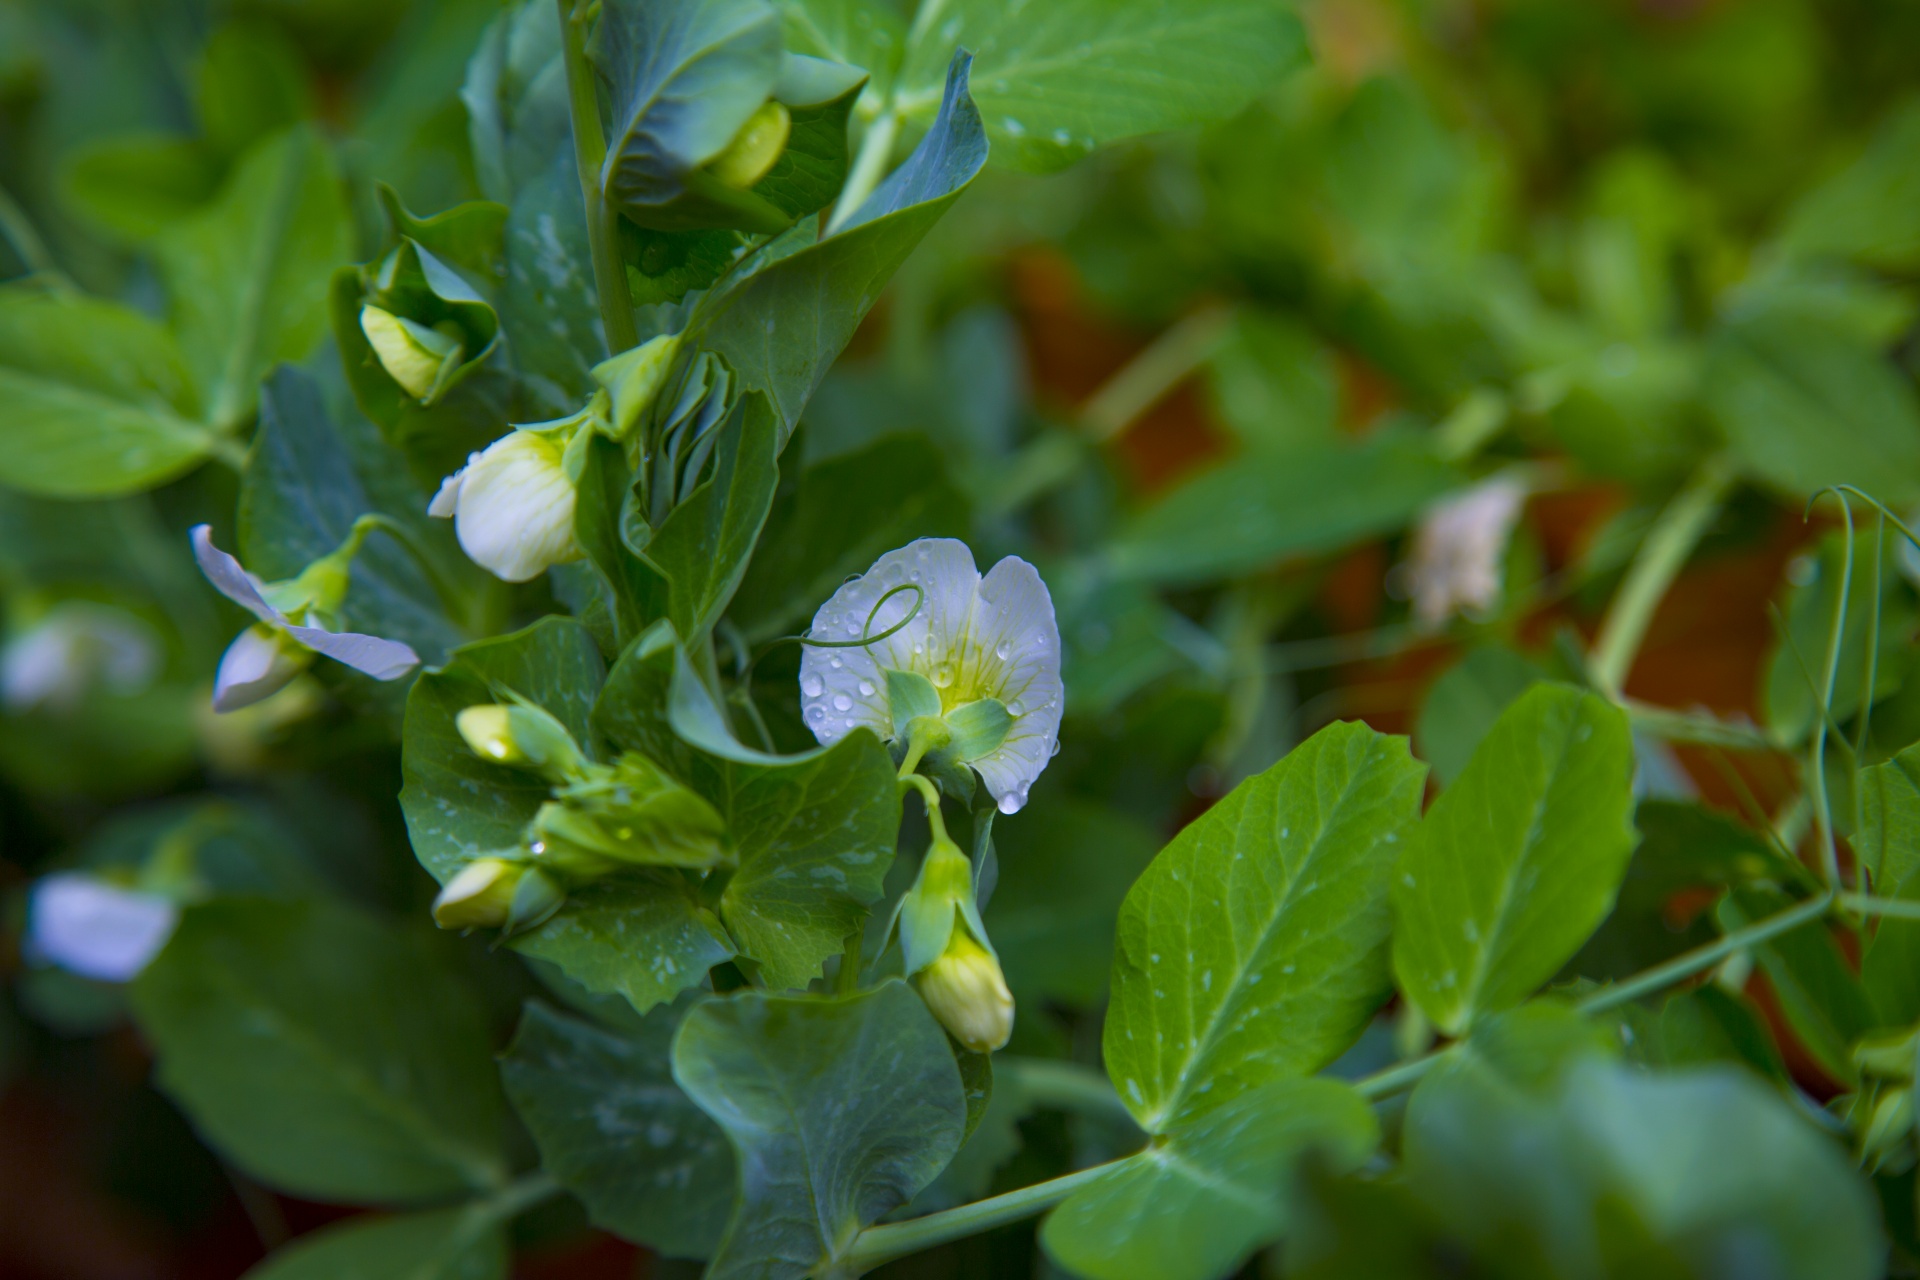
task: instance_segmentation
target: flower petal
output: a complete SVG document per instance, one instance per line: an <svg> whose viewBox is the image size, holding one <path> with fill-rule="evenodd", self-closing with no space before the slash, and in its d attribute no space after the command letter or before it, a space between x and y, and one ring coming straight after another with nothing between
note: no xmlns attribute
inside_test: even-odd
<svg viewBox="0 0 1920 1280"><path fill-rule="evenodd" d="M420 659L408 645L398 641L353 632L331 632L315 627L289 625L286 629L296 640L317 652L382 681L400 679L420 664Z"/></svg>
<svg viewBox="0 0 1920 1280"><path fill-rule="evenodd" d="M856 727L869 726L884 739L893 736L884 669L916 671L932 679L935 666L945 658L949 640L964 631L980 579L967 545L952 539L922 539L881 556L867 573L842 585L815 615L808 638L841 643L884 632L912 613L912 620L897 633L868 645L830 648L806 647L801 662L802 708L806 723L821 743L833 743ZM878 603L899 587L918 587L920 592L905 589Z"/></svg>
<svg viewBox="0 0 1920 1280"><path fill-rule="evenodd" d="M215 678L213 705L216 712L225 713L240 709L264 700L286 686L306 666L306 656L289 652L289 647L270 623L249 627L234 640L221 659Z"/></svg>
<svg viewBox="0 0 1920 1280"><path fill-rule="evenodd" d="M980 584L969 640L967 677L983 695L1001 699L1014 721L1003 744L972 763L1005 814L1023 807L1029 789L1054 754L1063 711L1060 638L1050 594L1034 566L1014 556L999 561Z"/></svg>
<svg viewBox="0 0 1920 1280"><path fill-rule="evenodd" d="M68 872L44 877L33 890L29 914L30 947L45 959L76 974L102 981L124 982L136 977L167 942L178 920L178 909L170 902L158 896L122 889L82 873Z"/></svg>
<svg viewBox="0 0 1920 1280"><path fill-rule="evenodd" d="M440 518L453 518L456 514L462 480L467 471L464 466L460 471L445 477L428 506L428 516ZM472 461L473 454L469 459L469 466Z"/></svg>
<svg viewBox="0 0 1920 1280"><path fill-rule="evenodd" d="M190 534L196 561L209 582L222 594L263 621L277 623L284 622L284 616L267 602L262 594L262 584L243 568L238 559L212 545L209 525L203 524L193 528Z"/></svg>
<svg viewBox="0 0 1920 1280"><path fill-rule="evenodd" d="M576 492L562 468L562 449L542 433L515 430L477 455L461 474L457 503L456 534L469 558L507 582L529 581L556 564L578 559L583 554L573 532Z"/></svg>

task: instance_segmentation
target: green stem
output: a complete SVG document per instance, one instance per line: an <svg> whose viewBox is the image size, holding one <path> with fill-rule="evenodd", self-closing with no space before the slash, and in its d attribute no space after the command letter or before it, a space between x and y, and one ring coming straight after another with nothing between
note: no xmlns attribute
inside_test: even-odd
<svg viewBox="0 0 1920 1280"><path fill-rule="evenodd" d="M602 190L602 172L607 152L592 69L585 54L585 28L589 6L572 0L557 0L562 29L564 59L577 170L584 200L597 299L610 354L617 354L638 345L637 329L616 234L616 214Z"/></svg>
<svg viewBox="0 0 1920 1280"><path fill-rule="evenodd" d="M1045 1211L1060 1203L1075 1191L1095 1181L1138 1157L1130 1156L970 1204L903 1222L867 1228L856 1237L843 1262L844 1275L858 1276L898 1258L1012 1223Z"/></svg>
<svg viewBox="0 0 1920 1280"><path fill-rule="evenodd" d="M1824 762L1828 730L1832 720L1833 696L1851 589L1854 555L1854 540L1850 506L1844 493L1838 493L1843 510L1844 558L1821 684L1817 690L1821 712L1809 748L1808 774L1812 781L1809 790L1814 806L1814 815L1823 876L1830 889L1837 891L1842 885L1825 778ZM1867 641L1870 649L1877 647L1877 636L1870 633ZM1870 687L1863 692L1863 699L1870 704L1872 692ZM1835 729L1842 743L1847 739Z"/></svg>
<svg viewBox="0 0 1920 1280"><path fill-rule="evenodd" d="M1880 916L1907 919L1920 919L1920 900L1891 899L1851 892L1843 892L1836 895L1836 901L1844 908L1865 916Z"/></svg>
<svg viewBox="0 0 1920 1280"><path fill-rule="evenodd" d="M10 243L29 273L41 276L64 288L73 289L73 283L58 266L28 215L4 188L0 188L0 235Z"/></svg>
<svg viewBox="0 0 1920 1280"><path fill-rule="evenodd" d="M207 442L208 453L212 459L228 467L238 475L244 474L248 456L247 446L228 435L219 433L210 433Z"/></svg>
<svg viewBox="0 0 1920 1280"><path fill-rule="evenodd" d="M827 227L827 235L838 231L870 196L888 171L893 151L902 126L900 115L889 104L868 128L846 183L830 217Z"/></svg>
<svg viewBox="0 0 1920 1280"><path fill-rule="evenodd" d="M556 1180L544 1170L534 1170L510 1183L482 1202L482 1206L494 1220L510 1219L530 1208L560 1194L562 1189Z"/></svg>
<svg viewBox="0 0 1920 1280"><path fill-rule="evenodd" d="M918 790L923 801L935 844L952 844L944 823L938 790L931 781L915 773L903 771L900 780L901 784Z"/></svg>
<svg viewBox="0 0 1920 1280"><path fill-rule="evenodd" d="M835 993L841 995L852 994L858 990L863 958L864 930L856 930L847 940L844 946L840 967L835 980Z"/></svg>
<svg viewBox="0 0 1920 1280"><path fill-rule="evenodd" d="M1627 711L1634 726L1666 741L1719 747L1744 751L1774 751L1779 746L1763 732L1752 726L1723 720L1706 712L1684 712L1640 702L1630 698L1621 698L1620 703Z"/></svg>
<svg viewBox="0 0 1920 1280"><path fill-rule="evenodd" d="M1724 458L1710 458L1667 506L1641 546L1603 622L1590 662L1592 679L1601 692L1617 699L1656 609L1714 516L1732 483L1734 474Z"/></svg>
<svg viewBox="0 0 1920 1280"><path fill-rule="evenodd" d="M1733 931L1720 938L1617 984L1603 988L1576 1002L1576 1008L1583 1013L1590 1014L1616 1007L1686 979L1711 967L1736 952L1759 944L1818 919L1833 906L1836 897L1829 892L1803 902L1788 910Z"/></svg>
<svg viewBox="0 0 1920 1280"><path fill-rule="evenodd" d="M1232 322L1232 309L1212 304L1194 312L1175 323L1101 386L1084 405L1079 416L1094 439L1104 441L1114 438L1208 360L1218 348Z"/></svg>
<svg viewBox="0 0 1920 1280"><path fill-rule="evenodd" d="M1036 1106L1120 1120L1133 1127L1137 1124L1103 1073L1079 1064L1060 1060L1030 1058L1001 1054L994 1059L995 1079L1004 1079L1017 1089L1021 1098Z"/></svg>

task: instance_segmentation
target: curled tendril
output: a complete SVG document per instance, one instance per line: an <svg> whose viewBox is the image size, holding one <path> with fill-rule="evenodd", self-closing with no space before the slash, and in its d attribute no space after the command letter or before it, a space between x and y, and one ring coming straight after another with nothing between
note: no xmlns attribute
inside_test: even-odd
<svg viewBox="0 0 1920 1280"><path fill-rule="evenodd" d="M805 646L827 648L847 648L864 647L891 637L910 624L924 605L925 591L918 584L901 584L882 594L870 611L860 638L846 641L815 640L807 636L796 636L786 638ZM893 596L910 590L917 596L914 605L900 621L879 634L867 634L882 608Z"/></svg>

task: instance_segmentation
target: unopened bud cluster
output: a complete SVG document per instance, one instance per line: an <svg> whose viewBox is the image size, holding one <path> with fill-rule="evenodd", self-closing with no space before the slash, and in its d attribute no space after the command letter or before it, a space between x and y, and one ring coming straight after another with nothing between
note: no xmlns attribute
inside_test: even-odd
<svg viewBox="0 0 1920 1280"><path fill-rule="evenodd" d="M1856 1140L1860 1162L1868 1171L1899 1175L1916 1164L1914 1087L1916 1072L1916 1055L1920 1053L1920 1027L1865 1037L1854 1046L1853 1057L1860 1076L1858 1090L1835 1099L1832 1105L1845 1119Z"/></svg>
<svg viewBox="0 0 1920 1280"><path fill-rule="evenodd" d="M628 752L607 765L589 759L562 723L536 705L477 704L458 713L455 725L469 749L487 762L538 774L552 785L552 799L542 804L525 831L521 847L475 859L446 883L434 906L435 919L443 928L502 928L515 933L536 927L560 909L572 889L633 868L681 868L705 872L731 858L724 822L706 801L673 779L644 755Z"/></svg>
<svg viewBox="0 0 1920 1280"><path fill-rule="evenodd" d="M898 927L905 968L931 1012L957 1043L970 1051L987 1054L1004 1046L1010 1038L1014 1016L1014 1002L976 906L971 864L958 847L937 833L916 881L902 903Z"/></svg>

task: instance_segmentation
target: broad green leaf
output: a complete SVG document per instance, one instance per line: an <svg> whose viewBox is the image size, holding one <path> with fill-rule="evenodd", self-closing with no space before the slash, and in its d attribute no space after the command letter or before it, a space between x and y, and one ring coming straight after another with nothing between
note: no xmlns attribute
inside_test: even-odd
<svg viewBox="0 0 1920 1280"><path fill-rule="evenodd" d="M740 863L719 895L719 912L742 954L758 963L763 982L774 988L805 986L863 925L869 905L879 899L894 849L901 807L896 770L884 746L871 733L855 733L828 748L791 758L757 754L753 760L732 759L687 745L675 732L668 703L677 680L674 648L653 642L658 636L644 637L624 654L610 676L593 715L596 729L618 748L643 751L713 804L725 820ZM699 683L688 671L684 682Z"/></svg>
<svg viewBox="0 0 1920 1280"><path fill-rule="evenodd" d="M1041 1238L1049 1256L1072 1273L1093 1280L1204 1280L1234 1274L1252 1251L1281 1237L1288 1227L1294 1166L1311 1149L1330 1171L1344 1172L1360 1165L1378 1144L1378 1126L1366 1102L1349 1085L1329 1079L1276 1080L1169 1130L1161 1140L1063 1202L1045 1222Z"/></svg>
<svg viewBox="0 0 1920 1280"><path fill-rule="evenodd" d="M870 78L868 95L876 100L883 99L897 74L906 44L907 26L899 10L886 0L774 0L784 22L786 47L789 51L850 65L865 71Z"/></svg>
<svg viewBox="0 0 1920 1280"><path fill-rule="evenodd" d="M1510 705L1483 740L1465 770L1439 797L1409 838L1393 883L1394 971L1402 990L1439 1029L1456 1036L1481 1017L1517 1004L1557 971L1608 913L1637 839L1631 823L1633 758L1630 730L1624 713L1594 695L1560 684L1538 684Z"/></svg>
<svg viewBox="0 0 1920 1280"><path fill-rule="evenodd" d="M585 209L568 133L558 149L546 152L546 165L515 193L506 228L507 279L500 302L501 323L518 381L513 420L530 422L555 419L577 411L596 387L589 371L609 355L601 326L586 230Z"/></svg>
<svg viewBox="0 0 1920 1280"><path fill-rule="evenodd" d="M1832 533L1821 539L1782 602L1783 628L1776 628L1760 698L1768 729L1783 744L1803 743L1819 721L1828 650L1847 566L1843 534ZM1826 704L1835 723L1843 723L1862 709L1865 657L1870 633L1878 650L1874 699L1884 698L1898 689L1902 671L1901 657L1914 615L1910 592L1902 587L1896 568L1904 547L1904 537L1889 529L1881 548L1878 580L1875 571L1876 551L1872 535L1854 537L1852 572L1847 583L1844 624L1831 701Z"/></svg>
<svg viewBox="0 0 1920 1280"><path fill-rule="evenodd" d="M979 102L999 163L1034 171L1058 169L1109 143L1135 136L1225 119L1305 61L1305 35L1292 7L1272 0L1212 0L1204 5L1175 0L1068 0L1048 5L1008 4L1003 0L954 0L920 31L907 53L898 107L908 118L928 118L938 108L940 68L956 46L972 51L978 63Z"/></svg>
<svg viewBox="0 0 1920 1280"><path fill-rule="evenodd" d="M1545 678L1545 673L1528 658L1505 646L1489 645L1470 650L1461 660L1438 678L1427 692L1414 729L1414 743L1421 757L1428 761L1441 783L1451 783L1465 769L1474 751L1506 707L1535 682Z"/></svg>
<svg viewBox="0 0 1920 1280"><path fill-rule="evenodd" d="M1866 989L1833 934L1821 922L1813 922L1754 947L1752 954L1767 978L1777 1008L1804 1049L1830 1079L1846 1084L1856 1080L1858 1069L1851 1056L1852 1046L1866 1033L1882 1025ZM1790 908L1794 901L1778 889L1758 885L1740 888L1721 902L1716 915L1723 931L1728 932Z"/></svg>
<svg viewBox="0 0 1920 1280"><path fill-rule="evenodd" d="M706 1274L711 1279L796 1280L832 1268L859 1231L904 1204L931 1182L960 1146L966 1119L965 1091L946 1036L910 986L894 980L849 998L783 997L752 991L702 1003L689 1012L673 1045L673 1069L680 1086L726 1131L739 1160L739 1197L730 1225Z"/></svg>
<svg viewBox="0 0 1920 1280"><path fill-rule="evenodd" d="M1784 1085L1788 1077L1780 1053L1758 1009L1746 997L1730 993L1717 984L1709 983L1669 996L1656 1012L1643 1005L1629 1005L1623 1009L1627 1059L1649 1067L1667 1069L1708 1065L1718 1062L1740 1062Z"/></svg>
<svg viewBox="0 0 1920 1280"><path fill-rule="evenodd" d="M585 1204L595 1224L671 1256L709 1257L726 1224L734 1181L734 1158L722 1132L682 1091L671 1076L670 1041L678 1021L662 1008L634 1026L600 1027L529 1002L514 1040L500 1062L507 1093L540 1148L542 1166Z"/></svg>
<svg viewBox="0 0 1920 1280"><path fill-rule="evenodd" d="M736 286L717 306L703 343L726 359L745 390L762 390L779 411L783 445L806 403L898 267L980 171L987 151L978 113L967 93L968 61L963 54L953 61L938 118L913 154L885 180L836 233L775 259Z"/></svg>
<svg viewBox="0 0 1920 1280"><path fill-rule="evenodd" d="M1831 484L1853 484L1898 507L1920 498L1920 403L1909 380L1875 348L1853 333L1781 307L1738 316L1724 324L1712 342L1704 383L1708 407L1735 456L1752 476L1784 494L1803 499Z"/></svg>
<svg viewBox="0 0 1920 1280"><path fill-rule="evenodd" d="M666 576L669 584L668 613L683 643L696 645L725 611L745 572L772 504L777 483L778 421L764 396L751 395L736 408L733 418L720 428L712 476L676 506L647 545L647 558Z"/></svg>
<svg viewBox="0 0 1920 1280"><path fill-rule="evenodd" d="M1113 572L1122 577L1174 584L1210 581L1260 569L1286 556L1322 553L1402 527L1458 480L1452 469L1434 457L1421 440L1397 434L1382 434L1361 444L1328 444L1268 451L1257 449L1190 478L1121 525L1106 553Z"/></svg>
<svg viewBox="0 0 1920 1280"><path fill-rule="evenodd" d="M1885 897L1920 897L1920 746L1914 746L1883 762L1861 770L1856 788L1860 811L1858 830L1851 846L1869 878L1874 894Z"/></svg>
<svg viewBox="0 0 1920 1280"><path fill-rule="evenodd" d="M1320 444L1334 439L1340 395L1337 370L1331 350L1295 321L1259 310L1239 311L1208 363L1209 395L1220 417L1247 448L1285 449Z"/></svg>
<svg viewBox="0 0 1920 1280"><path fill-rule="evenodd" d="M1103 1039L1107 1069L1122 1100L1150 1134L1192 1122L1252 1088L1318 1071L1350 1046L1387 994L1387 882L1402 833L1417 815L1425 769L1409 756L1405 739L1385 737L1357 724L1336 723L1320 731L1271 768L1247 780L1176 836L1135 884L1120 911L1109 1009Z"/></svg>
<svg viewBox="0 0 1920 1280"><path fill-rule="evenodd" d="M195 76L195 106L207 143L223 156L235 155L264 136L296 125L301 120L316 114L302 52L284 31L273 24L242 19L225 21L213 30L201 51Z"/></svg>
<svg viewBox="0 0 1920 1280"><path fill-rule="evenodd" d="M623 445L597 433L587 441L585 466L576 488L575 536L604 588L616 650L638 635L650 619L660 615L666 586L656 571L636 554L622 535L623 512L632 504L634 476Z"/></svg>
<svg viewBox="0 0 1920 1280"><path fill-rule="evenodd" d="M794 484L784 484L777 494L759 544L734 599L730 616L752 642L762 642L804 623L844 580L868 568L882 553L924 536L962 536L967 530L967 501L947 480L940 456L923 435L888 435L856 453L829 458L804 469Z"/></svg>
<svg viewBox="0 0 1920 1280"><path fill-rule="evenodd" d="M571 132L557 7L537 0L507 7L485 30L469 63L459 96L467 110L470 143L480 188L489 199L510 206L524 185L552 168L556 153L571 150Z"/></svg>
<svg viewBox="0 0 1920 1280"><path fill-rule="evenodd" d="M671 232L726 225L759 232L781 231L789 220L750 193L729 187L700 169L719 156L772 93L782 60L781 19L767 0L605 0L588 52L605 85L612 116L600 185L609 200L637 225Z"/></svg>
<svg viewBox="0 0 1920 1280"><path fill-rule="evenodd" d="M257 380L276 363L304 358L326 332L326 295L332 271L348 254L348 219L337 174L321 137L304 125L255 146L242 158L214 202L201 213L167 230L155 244L156 257L172 301L173 325L202 394L207 420L217 428L232 428L253 413Z"/></svg>
<svg viewBox="0 0 1920 1280"><path fill-rule="evenodd" d="M262 384L260 424L243 476L238 517L242 558L252 572L268 581L290 578L342 545L358 516L379 511L406 528L411 544L432 550L433 562L427 567L384 531L371 534L355 559L343 616L349 628L408 642L428 662L436 662L465 638L436 589L435 578L476 589L475 573L455 547L445 522L430 522L404 475L404 464L363 421L354 427L334 422L313 379L298 370L283 365ZM384 489L378 501L369 491L369 482Z"/></svg>
<svg viewBox="0 0 1920 1280"><path fill-rule="evenodd" d="M390 1216L356 1217L301 1237L246 1273L246 1280L504 1280L509 1271L509 1248L502 1222L482 1205Z"/></svg>
<svg viewBox="0 0 1920 1280"><path fill-rule="evenodd" d="M1792 256L1841 256L1871 267L1897 272L1920 264L1920 103L1910 100L1889 113L1862 154L1854 162L1800 198L1787 217L1776 244Z"/></svg>
<svg viewBox="0 0 1920 1280"><path fill-rule="evenodd" d="M212 434L192 421L199 408L192 381L177 345L165 330L128 306L75 294L16 286L0 290L0 398L7 406L4 427L0 427L0 484L51 497L78 498L113 496L149 488L170 479L201 461L215 444Z"/></svg>
<svg viewBox="0 0 1920 1280"><path fill-rule="evenodd" d="M139 245L198 210L216 192L220 175L219 162L199 140L173 134L144 132L100 139L81 144L66 156L59 175L61 194L80 216L114 238Z"/></svg>
<svg viewBox="0 0 1920 1280"><path fill-rule="evenodd" d="M409 695L403 741L401 802L415 856L443 884L476 856L521 847L526 826L551 793L545 781L530 773L488 763L475 755L460 736L454 718L467 706L496 701L496 689L511 690L553 713L588 751L594 739L587 719L603 679L602 659L587 629L572 619L549 617L522 632L461 647L444 669L422 674ZM516 949L558 965L568 976L594 992L620 992L642 1011L703 980L708 969L733 953L725 932L682 877L664 872L655 877L610 880L577 890L555 917L511 943Z"/></svg>
<svg viewBox="0 0 1920 1280"><path fill-rule="evenodd" d="M217 1148L253 1177L304 1198L357 1203L417 1203L495 1187L505 1178L501 1107L480 1007L427 936L328 902L230 898L189 909L167 947L132 987L133 1006L142 1029L158 1049L158 1081Z"/></svg>
<svg viewBox="0 0 1920 1280"><path fill-rule="evenodd" d="M1091 1008L1099 1005L1108 985L1117 915L1128 889L1151 862L1158 842L1153 828L1111 809L1079 799L1056 796L1046 805L1035 805L1016 820L999 824L993 832L1000 873L984 918L1012 991L1021 1002L1048 1000Z"/></svg>

